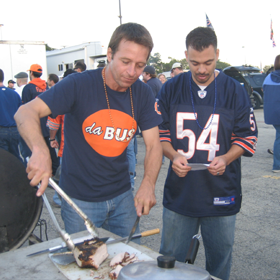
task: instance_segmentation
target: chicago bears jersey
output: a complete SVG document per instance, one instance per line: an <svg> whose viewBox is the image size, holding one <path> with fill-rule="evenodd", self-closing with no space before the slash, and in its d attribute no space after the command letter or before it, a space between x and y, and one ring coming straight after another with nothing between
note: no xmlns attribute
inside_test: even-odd
<svg viewBox="0 0 280 280"><path fill-rule="evenodd" d="M232 145L238 145L245 150L244 156L251 156L255 153L257 138L257 128L252 106L248 94L240 84L224 74L217 72L216 79L202 91L191 77L191 72L181 74L165 83L158 96L158 105L164 122L160 125L160 140L170 142L175 150L186 157L189 163L201 163L208 164L217 156L227 153ZM241 186L241 170L239 158L227 166L225 173L221 176L214 176L207 170L191 171L183 178L178 177L172 169L170 164L165 186L163 203L166 208L181 214L193 217L199 217L233 215L240 210L242 197Z"/></svg>

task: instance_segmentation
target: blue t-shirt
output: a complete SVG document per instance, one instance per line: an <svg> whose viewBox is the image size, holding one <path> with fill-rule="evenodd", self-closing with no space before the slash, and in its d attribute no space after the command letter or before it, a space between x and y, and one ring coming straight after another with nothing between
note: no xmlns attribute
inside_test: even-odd
<svg viewBox="0 0 280 280"><path fill-rule="evenodd" d="M18 94L13 90L6 87L0 87L0 126L7 127L11 127L16 126L15 120L14 119L14 115L20 106L21 104L21 100Z"/></svg>
<svg viewBox="0 0 280 280"><path fill-rule="evenodd" d="M186 157L189 163L199 163L208 164L217 156L223 155L228 152L232 145L237 145L245 150L244 156L251 156L255 153L257 138L257 130L255 118L248 94L238 82L220 72L216 79L216 86L214 81L205 88L206 96L201 95L201 90L191 77L191 71L179 75L171 79L164 84L158 96L159 100L159 106L163 119L160 129L160 139L171 143L174 149ZM239 158L228 165L222 176L214 176L207 170L191 171L184 177L178 177L170 165L165 184L163 204L166 208L183 215L194 217L226 216L235 214L240 210L242 197L241 186L241 162ZM215 102L215 89L217 98Z"/></svg>
<svg viewBox="0 0 280 280"><path fill-rule="evenodd" d="M264 119L266 124L279 125L280 125L280 70L276 70L270 74L266 77L263 83L264 101L263 112L264 110Z"/></svg>
<svg viewBox="0 0 280 280"><path fill-rule="evenodd" d="M162 120L155 107L155 99L150 88L138 79L132 86L133 108L135 122L132 117L132 109L129 89L125 92L114 91L107 87L110 111L108 107L101 73L101 69L85 71L74 75L70 75L58 83L48 91L39 96L49 107L54 117L65 114L65 121L64 132L65 142L62 160L62 171L60 185L67 194L75 198L86 201L104 201L115 197L130 189L130 183L126 153L127 142L118 141L113 132L113 126L121 139L126 138L133 128L140 127L142 131L152 128L160 124Z"/></svg>
<svg viewBox="0 0 280 280"><path fill-rule="evenodd" d="M151 79L147 81L147 83L151 88L153 92L155 97L156 97L160 90L162 86L162 85L161 81L157 78L151 78Z"/></svg>
<svg viewBox="0 0 280 280"><path fill-rule="evenodd" d="M47 87L41 88L32 83L28 83L23 89L22 94L22 103L24 104L29 102L36 98L37 98L38 95L47 90ZM49 137L49 129L47 126L47 117L44 117L40 119L42 133L44 137ZM45 81L40 79L41 78L36 78L35 80L39 81L40 85L44 83L45 83Z"/></svg>

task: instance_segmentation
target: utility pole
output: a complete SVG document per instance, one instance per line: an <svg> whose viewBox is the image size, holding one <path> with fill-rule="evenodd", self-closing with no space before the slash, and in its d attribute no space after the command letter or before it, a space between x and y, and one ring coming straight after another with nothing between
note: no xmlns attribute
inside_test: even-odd
<svg viewBox="0 0 280 280"><path fill-rule="evenodd" d="M120 16L119 14L120 22L120 26L122 24L122 20L121 9L121 0L119 0L119 12Z"/></svg>
<svg viewBox="0 0 280 280"><path fill-rule="evenodd" d="M2 28L4 25L5 24L0 24L0 28L1 38L2 41Z"/></svg>

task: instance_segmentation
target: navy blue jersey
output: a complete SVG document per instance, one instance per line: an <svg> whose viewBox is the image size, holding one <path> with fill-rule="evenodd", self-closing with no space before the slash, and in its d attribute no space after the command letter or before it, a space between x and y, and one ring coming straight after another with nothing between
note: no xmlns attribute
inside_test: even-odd
<svg viewBox="0 0 280 280"><path fill-rule="evenodd" d="M25 86L23 89L22 94L22 102L23 104L27 103L36 98L37 98L37 96L48 89L47 86L46 82L40 78L35 78L26 85ZM49 137L49 129L47 126L47 117L44 117L40 119L42 133L44 137Z"/></svg>
<svg viewBox="0 0 280 280"><path fill-rule="evenodd" d="M160 133L161 141L169 141L175 150L186 157L189 163L210 163L215 157L227 153L233 144L238 145L245 150L244 156L252 156L255 151L257 139L257 130L255 118L248 94L240 84L221 72L216 78L216 102L215 98L215 80L205 88L206 96L202 99L200 89L194 81L190 79L191 71L177 76L164 84L158 96L158 104L164 121L160 126ZM236 214L240 209L242 196L241 189L241 176L240 159L237 159L227 166L225 173L221 176L213 176L206 170L188 172L187 176L183 178L178 177L170 166L165 184L163 204L167 208L181 214L193 217L220 216Z"/></svg>
<svg viewBox="0 0 280 280"><path fill-rule="evenodd" d="M113 128L121 140L128 139L130 134L134 134L138 126L144 131L157 126L161 123L161 118L155 109L155 99L149 86L138 80L131 86L133 103L133 110L132 108L129 89L125 92L118 92L107 88L110 111L108 107L100 68L95 70L90 70L77 74L69 75L46 92L39 96L48 106L52 112L53 117L65 114L64 133L65 140L62 161L62 171L60 179L60 185L67 194L79 200L97 202L111 199L131 189L126 151L129 142L123 142L116 138Z"/></svg>

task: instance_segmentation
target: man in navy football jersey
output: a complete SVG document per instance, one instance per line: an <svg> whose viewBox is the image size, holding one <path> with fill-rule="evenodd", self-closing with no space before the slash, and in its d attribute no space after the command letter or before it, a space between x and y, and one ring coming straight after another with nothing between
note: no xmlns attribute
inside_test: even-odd
<svg viewBox="0 0 280 280"><path fill-rule="evenodd" d="M209 28L199 27L190 32L186 39L187 50L185 54L191 71L177 76L165 83L158 96L158 104L164 121L160 126L160 137L163 148L164 155L170 159L170 165L164 188L163 209L163 227L160 253L175 256L178 261L184 262L193 236L197 234L200 228L205 249L206 261L206 268L210 274L224 280L229 279L236 215L240 211L242 197L241 186L241 175L240 156L253 156L255 151L257 139L257 129L253 111L248 94L240 84L224 74L215 69L219 54L215 32Z"/></svg>

